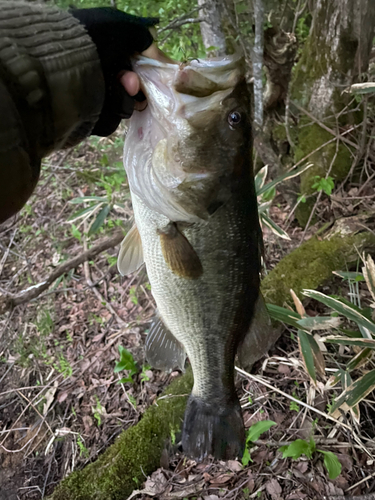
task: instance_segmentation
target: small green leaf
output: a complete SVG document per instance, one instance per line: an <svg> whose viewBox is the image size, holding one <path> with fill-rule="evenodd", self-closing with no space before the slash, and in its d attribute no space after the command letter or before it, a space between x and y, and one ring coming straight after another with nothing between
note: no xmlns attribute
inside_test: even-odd
<svg viewBox="0 0 375 500"><path fill-rule="evenodd" d="M112 207L111 205L105 205L100 211L94 221L91 225L88 234L90 236L98 231L99 229L103 224L105 220L105 219L109 213L111 211Z"/></svg>
<svg viewBox="0 0 375 500"><path fill-rule="evenodd" d="M131 375L135 374L137 371L137 366L131 353L131 352L119 345L120 361L117 362L114 369L114 373L117 373L123 370L129 370Z"/></svg>
<svg viewBox="0 0 375 500"><path fill-rule="evenodd" d="M248 448L245 448L244 453L242 459L242 464L243 466L247 466L249 462L253 462L252 461L249 450Z"/></svg>
<svg viewBox="0 0 375 500"><path fill-rule="evenodd" d="M324 455L324 464L328 472L329 476L330 479L333 480L337 478L340 474L342 469L342 466L337 457L334 453L328 451L318 450L320 449L316 450Z"/></svg>
<svg viewBox="0 0 375 500"><path fill-rule="evenodd" d="M283 458L287 458L289 457L295 460L299 459L303 454L307 457L311 459L312 455L316 448L315 442L311 439L309 443L302 439L297 439L289 445L283 446L279 449L283 454Z"/></svg>
<svg viewBox="0 0 375 500"><path fill-rule="evenodd" d="M272 426L277 425L276 422L268 420L264 420L256 423L251 426L247 432L246 442L247 444L251 442L253 442L259 439L260 435L269 430Z"/></svg>

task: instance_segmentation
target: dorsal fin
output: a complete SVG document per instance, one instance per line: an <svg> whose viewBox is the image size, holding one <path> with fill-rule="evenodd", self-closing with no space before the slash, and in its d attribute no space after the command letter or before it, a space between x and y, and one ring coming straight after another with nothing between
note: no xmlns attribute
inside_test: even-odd
<svg viewBox="0 0 375 500"><path fill-rule="evenodd" d="M121 244L117 262L117 266L119 271L122 276L130 274L134 272L143 264L144 260L143 253L142 244L138 229L135 223L133 226L125 237Z"/></svg>
<svg viewBox="0 0 375 500"><path fill-rule="evenodd" d="M149 332L146 338L146 343L145 347L146 357L148 361L154 368L166 371L171 371L176 368L184 371L186 356L185 350L181 343L178 341L164 324L158 314L156 313Z"/></svg>

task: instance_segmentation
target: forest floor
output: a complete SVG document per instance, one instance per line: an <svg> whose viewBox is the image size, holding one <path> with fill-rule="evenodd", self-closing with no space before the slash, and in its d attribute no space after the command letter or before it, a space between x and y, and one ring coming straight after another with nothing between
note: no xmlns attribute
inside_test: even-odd
<svg viewBox="0 0 375 500"><path fill-rule="evenodd" d="M63 275L38 297L5 312L0 318L0 500L41 499L48 495L68 473L91 462L114 441L121 431L137 423L144 412L178 373L166 374L150 368L145 361L143 347L154 309L154 304L144 269L125 279L119 275L116 267L118 244ZM291 329L286 329L268 356L254 366L252 372L263 377L274 389L243 375L237 374L237 385L247 429L260 420L273 420L276 424L256 442L251 450L251 462L245 467L238 461L221 462L210 460L200 463L185 459L181 452L178 435L172 436L162 455L160 468L138 486L143 493L135 492L133 498L192 498L208 500L257 498L272 500L316 499L375 493L375 403L371 393L361 405L361 425L356 425L349 415L343 420L333 422L324 417L330 400L326 392L322 395L311 385L302 363L297 340ZM0 227L0 294L17 294L44 281L59 265L122 229L130 227L131 205L121 159L123 139L120 135L109 139L91 139L69 152L58 153L46 160L38 188L29 203L17 217ZM265 232L266 268L270 271L282 257L316 232L317 226L311 227L306 234L292 221L287 221L288 211L280 196L271 208L271 216L290 236L290 240L281 239L269 232ZM330 480L323 463L323 455L317 452L311 458L283 459L279 447L299 439L313 438L319 449L335 452L343 467L338 479ZM358 210L354 191L349 195L326 198L318 207L320 223L336 215L340 203L342 213ZM118 383L122 375L113 371L119 356L119 345L131 352L139 368L133 383ZM107 203L112 207L96 233L88 238L87 229ZM67 221L74 213L93 205L93 212L87 211L88 220ZM341 280L335 278L330 286L329 293L348 293ZM91 202L71 203L74 198L95 195ZM315 316L319 307L309 304L307 314Z"/></svg>

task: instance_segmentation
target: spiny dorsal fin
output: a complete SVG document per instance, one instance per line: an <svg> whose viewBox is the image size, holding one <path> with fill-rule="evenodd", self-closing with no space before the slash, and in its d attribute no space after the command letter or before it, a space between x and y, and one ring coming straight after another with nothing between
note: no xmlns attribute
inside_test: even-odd
<svg viewBox="0 0 375 500"><path fill-rule="evenodd" d="M147 360L154 368L166 371L171 371L176 368L184 371L186 356L185 350L181 343L178 341L164 324L158 315L156 314L146 339L145 351Z"/></svg>
<svg viewBox="0 0 375 500"><path fill-rule="evenodd" d="M179 231L175 223L171 223L162 230L157 230L160 238L162 252L166 263L173 273L181 277L188 279L197 279L202 275L203 271L202 265L198 256L186 237Z"/></svg>
<svg viewBox="0 0 375 500"><path fill-rule="evenodd" d="M266 355L269 349L275 344L281 333L281 329L273 326L262 294L259 292L258 298L254 307L253 317L251 321L250 328L241 344L239 346L237 352L240 367L249 371L253 364L265 355Z"/></svg>
<svg viewBox="0 0 375 500"><path fill-rule="evenodd" d="M142 244L138 229L136 225L133 226L125 237L121 244L120 251L118 256L117 265L119 271L122 276L130 274L134 272L143 264L144 260L143 253Z"/></svg>

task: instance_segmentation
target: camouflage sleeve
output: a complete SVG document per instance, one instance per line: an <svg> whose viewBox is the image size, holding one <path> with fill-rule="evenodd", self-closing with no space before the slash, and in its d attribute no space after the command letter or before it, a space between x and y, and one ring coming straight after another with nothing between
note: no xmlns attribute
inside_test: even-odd
<svg viewBox="0 0 375 500"><path fill-rule="evenodd" d="M96 47L83 26L70 13L19 0L0 0L0 223L20 209L33 191L39 176L41 158L53 150L74 145L90 134L98 119L103 106L105 90L104 80Z"/></svg>

